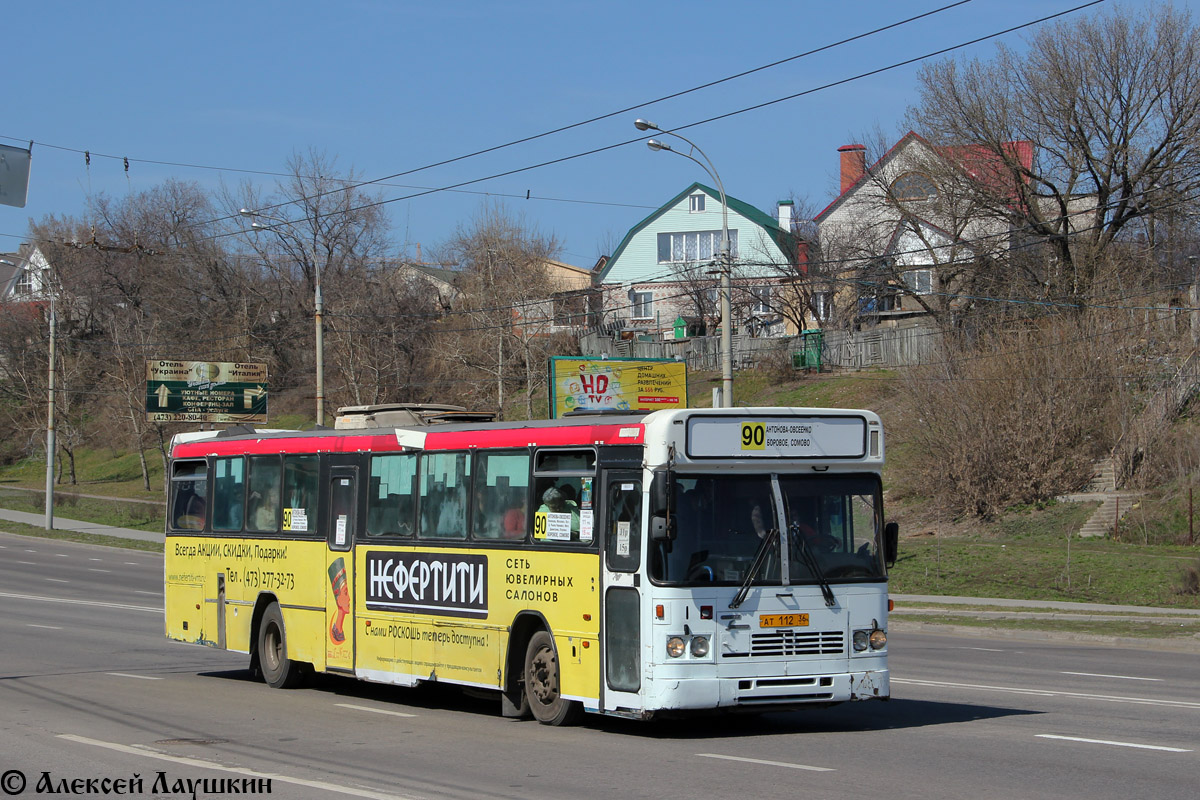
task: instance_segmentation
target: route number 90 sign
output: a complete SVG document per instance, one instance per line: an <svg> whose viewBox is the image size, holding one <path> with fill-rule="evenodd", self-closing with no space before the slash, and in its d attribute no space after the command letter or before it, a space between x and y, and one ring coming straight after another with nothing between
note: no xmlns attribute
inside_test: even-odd
<svg viewBox="0 0 1200 800"><path fill-rule="evenodd" d="M867 421L860 416L830 417L778 417L742 418L723 416L698 416L688 419L687 455L693 458L862 458L866 453Z"/></svg>

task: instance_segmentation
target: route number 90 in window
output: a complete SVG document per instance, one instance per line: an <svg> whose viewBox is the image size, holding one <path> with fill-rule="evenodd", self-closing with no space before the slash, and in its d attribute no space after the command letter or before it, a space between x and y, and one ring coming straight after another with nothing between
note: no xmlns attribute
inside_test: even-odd
<svg viewBox="0 0 1200 800"><path fill-rule="evenodd" d="M758 422L745 422L741 424L741 450L764 450L766 439L766 427L764 423Z"/></svg>

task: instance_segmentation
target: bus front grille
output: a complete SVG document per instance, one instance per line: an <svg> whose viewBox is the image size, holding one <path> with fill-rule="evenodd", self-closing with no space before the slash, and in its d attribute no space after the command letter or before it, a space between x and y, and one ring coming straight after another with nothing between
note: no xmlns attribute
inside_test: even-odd
<svg viewBox="0 0 1200 800"><path fill-rule="evenodd" d="M838 655L845 652L845 637L842 631L809 632L786 629L766 633L758 633L750 636L750 652L725 652L724 657L773 657L815 655Z"/></svg>

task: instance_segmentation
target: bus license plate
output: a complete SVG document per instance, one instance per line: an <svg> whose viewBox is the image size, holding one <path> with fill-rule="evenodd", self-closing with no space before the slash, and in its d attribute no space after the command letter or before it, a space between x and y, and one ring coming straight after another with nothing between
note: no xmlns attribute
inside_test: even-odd
<svg viewBox="0 0 1200 800"><path fill-rule="evenodd" d="M804 613L800 614L792 614L760 615L760 628L799 627L805 627L809 625L809 614Z"/></svg>

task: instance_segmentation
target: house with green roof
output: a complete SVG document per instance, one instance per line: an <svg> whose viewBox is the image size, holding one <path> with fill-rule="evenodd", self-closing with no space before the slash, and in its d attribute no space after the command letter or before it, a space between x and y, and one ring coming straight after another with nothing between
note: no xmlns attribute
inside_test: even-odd
<svg viewBox="0 0 1200 800"><path fill-rule="evenodd" d="M713 334L719 322L719 274L717 270L721 249L722 213L720 192L695 182L645 218L626 234L596 279L602 294L604 322L623 331L673 337L677 319L682 317L690 334ZM786 308L793 301L794 284L804 276L807 250L804 242L793 233L792 202L780 202L776 218L736 198L727 197L734 332L772 336L792 333Z"/></svg>

